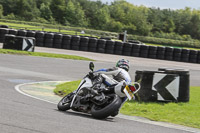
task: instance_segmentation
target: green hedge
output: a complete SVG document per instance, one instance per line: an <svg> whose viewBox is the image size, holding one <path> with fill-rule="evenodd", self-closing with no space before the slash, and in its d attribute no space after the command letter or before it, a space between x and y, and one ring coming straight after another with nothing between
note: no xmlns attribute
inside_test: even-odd
<svg viewBox="0 0 200 133"><path fill-rule="evenodd" d="M145 43L149 43L158 44L170 46L186 47L199 48L200 48L200 41L194 40L196 41L183 41L179 40L167 39L161 38L149 37L143 36L129 35L128 38L130 40L138 40Z"/></svg>

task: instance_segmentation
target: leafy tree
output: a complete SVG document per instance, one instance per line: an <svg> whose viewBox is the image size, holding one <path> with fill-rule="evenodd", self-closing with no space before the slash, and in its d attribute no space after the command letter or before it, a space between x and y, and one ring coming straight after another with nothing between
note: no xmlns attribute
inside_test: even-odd
<svg viewBox="0 0 200 133"><path fill-rule="evenodd" d="M113 20L112 18L108 23L106 27L107 29L108 30L114 32L114 31L117 32L122 32L123 30L123 24L121 22Z"/></svg>
<svg viewBox="0 0 200 133"><path fill-rule="evenodd" d="M109 9L105 6L103 7L98 10L94 12L94 15L91 21L91 26L94 27L96 28L94 29L99 29L103 30L106 29L106 25L109 23L110 19Z"/></svg>
<svg viewBox="0 0 200 133"><path fill-rule="evenodd" d="M192 36L197 39L200 39L200 13L197 13L193 15L191 19L191 21L189 25L190 29L190 32L191 36Z"/></svg>
<svg viewBox="0 0 200 133"><path fill-rule="evenodd" d="M37 17L41 15L40 14L39 10L36 6L36 4L34 0L16 0L16 8L15 15L25 20L30 20L28 21L32 20L32 19Z"/></svg>
<svg viewBox="0 0 200 133"><path fill-rule="evenodd" d="M49 5L47 5L44 3L42 3L40 9L42 19L43 18L47 20L50 20L52 17L52 13L50 9Z"/></svg>
<svg viewBox="0 0 200 133"><path fill-rule="evenodd" d="M181 34L189 34L190 30L189 26L188 28L192 15L192 13L191 9L186 7L185 9L181 9L174 12L173 18L175 25L176 29L175 27L175 32Z"/></svg>
<svg viewBox="0 0 200 133"><path fill-rule="evenodd" d="M3 11L4 9L3 14L5 16L9 14L14 13L15 13L16 9L16 0L0 0L0 3L3 7Z"/></svg>
<svg viewBox="0 0 200 133"><path fill-rule="evenodd" d="M66 23L65 12L65 0L52 0L50 4L50 10L51 8L53 18L59 23L61 24L65 24Z"/></svg>
<svg viewBox="0 0 200 133"><path fill-rule="evenodd" d="M3 7L4 6L0 5L0 18L4 17L3 16Z"/></svg>
<svg viewBox="0 0 200 133"><path fill-rule="evenodd" d="M36 4L38 9L40 9L42 4L47 5L49 5L50 4L52 0L35 0Z"/></svg>
<svg viewBox="0 0 200 133"><path fill-rule="evenodd" d="M65 11L65 15L66 19L70 24L78 26L87 26L87 22L85 18L85 14L80 5L78 2L73 2L70 0L67 2L67 3Z"/></svg>

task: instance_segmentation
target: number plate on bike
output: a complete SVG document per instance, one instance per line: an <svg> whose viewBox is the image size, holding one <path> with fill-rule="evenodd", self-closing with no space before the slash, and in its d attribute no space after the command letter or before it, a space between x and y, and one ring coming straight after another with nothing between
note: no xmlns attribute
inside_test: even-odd
<svg viewBox="0 0 200 133"><path fill-rule="evenodd" d="M129 100L133 99L134 96L129 87L126 85L126 86L123 91L124 91L125 95L127 96Z"/></svg>

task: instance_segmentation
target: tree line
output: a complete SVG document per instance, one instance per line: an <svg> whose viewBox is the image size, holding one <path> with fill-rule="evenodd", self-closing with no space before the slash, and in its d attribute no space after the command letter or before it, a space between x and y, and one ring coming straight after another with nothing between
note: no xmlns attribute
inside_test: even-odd
<svg viewBox="0 0 200 133"><path fill-rule="evenodd" d="M149 8L144 6L137 6L129 3L124 0L116 0L110 4L103 3L99 0L98 1L82 0L0 0L0 18L18 20L38 22L64 25L88 28L117 32L121 32L125 30L130 34L145 36L183 40L187 41L193 39L200 39L200 10L192 9L187 7L184 9L173 10L171 9Z"/></svg>

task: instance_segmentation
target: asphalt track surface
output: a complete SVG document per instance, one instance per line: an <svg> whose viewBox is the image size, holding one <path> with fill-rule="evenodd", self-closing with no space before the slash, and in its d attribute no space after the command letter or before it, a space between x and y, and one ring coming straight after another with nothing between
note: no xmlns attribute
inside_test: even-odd
<svg viewBox="0 0 200 133"><path fill-rule="evenodd" d="M39 57L24 56L18 55L8 55L0 54L0 132L3 133L61 133L65 132L74 133L100 133L104 132L109 133L132 133L136 132L141 133L187 133L192 131L160 126L116 117L117 118L109 118L105 120L99 120L93 119L90 115L72 112L61 112L57 111L56 105L28 97L17 92L14 88L17 84L45 81L61 81L81 79L89 71L88 67L89 61L80 61L60 59ZM99 54L83 52L79 52L79 55L99 60L95 62L96 69L112 67L118 59L127 58L131 61L131 68L130 72L133 79L135 70L156 70L160 67L181 68L189 69L191 77L191 86L200 86L199 80L200 78L200 69L199 64L179 63L175 62L155 60L139 58L128 57ZM69 54L77 54L77 51L60 50L43 48L36 48L36 51ZM200 130L196 130L197 133Z"/></svg>

